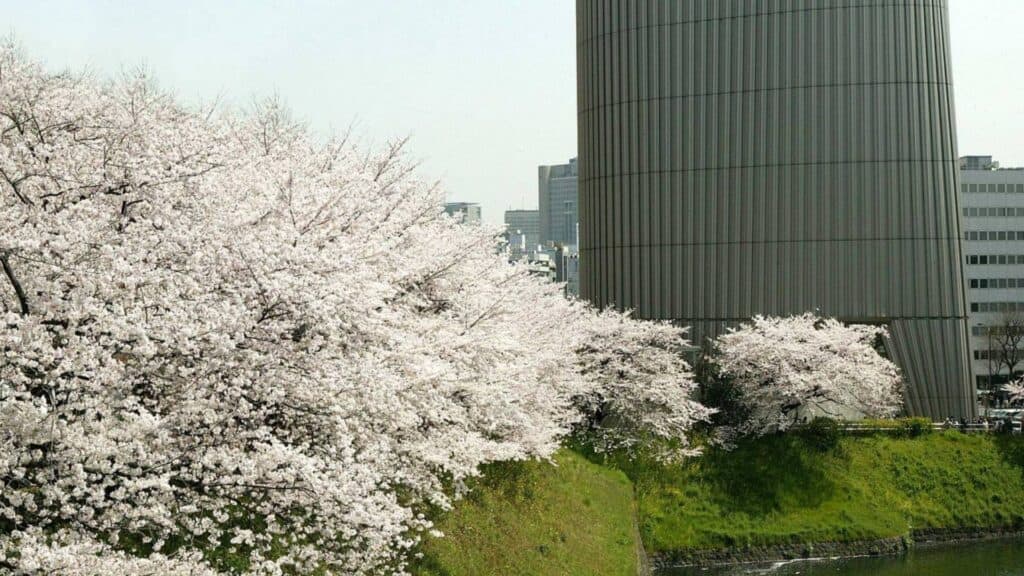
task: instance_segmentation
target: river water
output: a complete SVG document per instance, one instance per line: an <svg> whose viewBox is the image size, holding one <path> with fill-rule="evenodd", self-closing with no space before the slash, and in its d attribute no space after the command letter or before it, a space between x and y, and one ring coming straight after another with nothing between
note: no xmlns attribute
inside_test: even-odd
<svg viewBox="0 0 1024 576"><path fill-rule="evenodd" d="M868 558L793 562L759 566L747 566L705 570L693 569L669 569L656 572L656 576L826 576L1024 576L1024 541L1000 541L917 549L902 557Z"/></svg>

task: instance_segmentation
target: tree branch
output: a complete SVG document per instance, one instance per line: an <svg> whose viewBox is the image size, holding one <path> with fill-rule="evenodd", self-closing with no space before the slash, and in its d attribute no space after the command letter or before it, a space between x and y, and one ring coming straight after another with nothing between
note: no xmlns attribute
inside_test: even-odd
<svg viewBox="0 0 1024 576"><path fill-rule="evenodd" d="M13 288L20 305L21 313L24 317L30 314L30 309L27 297L22 286L18 280L9 262L9 258L7 254L0 254L0 263L7 277Z"/></svg>

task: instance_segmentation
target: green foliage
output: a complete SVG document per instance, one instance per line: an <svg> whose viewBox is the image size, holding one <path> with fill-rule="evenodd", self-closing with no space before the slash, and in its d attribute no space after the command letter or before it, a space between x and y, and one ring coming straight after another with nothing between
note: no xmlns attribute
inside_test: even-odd
<svg viewBox="0 0 1024 576"><path fill-rule="evenodd" d="M913 418L885 419L871 419L863 420L857 423L869 429L858 434L865 435L885 434L898 438L916 438L933 433L932 421L927 418L917 417Z"/></svg>
<svg viewBox="0 0 1024 576"><path fill-rule="evenodd" d="M924 435L933 433L932 422L927 418L907 418L897 421L900 423L899 432L902 437L913 438L917 438Z"/></svg>
<svg viewBox="0 0 1024 576"><path fill-rule="evenodd" d="M635 481L642 535L648 551L670 555L691 550L830 541L851 541L907 536L917 529L1015 527L1024 525L1024 440L1018 438L964 435L957 432L930 433L930 429L907 420L892 427L893 433L860 437L838 436L835 448L823 452L822 446L832 442L832 426L820 424L822 432L779 435L741 443L733 452L715 450L677 466L663 466L654 461L606 460L610 465L619 466Z"/></svg>
<svg viewBox="0 0 1024 576"><path fill-rule="evenodd" d="M832 419L823 417L818 417L813 419L810 423L800 428L798 432L808 445L820 452L827 452L837 447L843 434L843 432L838 422Z"/></svg>
<svg viewBox="0 0 1024 576"><path fill-rule="evenodd" d="M411 571L418 576L461 576L521 574L526 575L635 575L637 570L636 541L632 488L624 473L593 464L572 451L563 450L557 454L555 466L547 462L503 463L486 466L483 477L474 483L470 495L436 521L445 538L427 540L418 551L423 554Z"/></svg>
<svg viewBox="0 0 1024 576"><path fill-rule="evenodd" d="M750 419L750 409L741 401L741 390L730 380L721 376L710 361L704 361L702 367L700 380L701 402L705 405L718 411L713 415L711 425L716 426L722 426L737 427Z"/></svg>

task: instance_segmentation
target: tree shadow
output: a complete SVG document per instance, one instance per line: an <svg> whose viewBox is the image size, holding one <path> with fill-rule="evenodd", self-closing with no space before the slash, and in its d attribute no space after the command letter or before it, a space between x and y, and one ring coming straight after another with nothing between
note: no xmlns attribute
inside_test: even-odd
<svg viewBox="0 0 1024 576"><path fill-rule="evenodd" d="M816 507L832 496L836 485L823 473L823 467L814 463L826 454L809 448L803 440L793 435L780 435L743 443L731 452L716 450L706 455L707 460L700 472L701 478L715 487L712 493L717 504L724 510L739 512L754 516L762 516L791 507Z"/></svg>
<svg viewBox="0 0 1024 576"><path fill-rule="evenodd" d="M995 444L997 448L1004 460L1022 469L1022 473L1024 473L1024 437L1018 435L1002 434L998 434L994 436L995 438Z"/></svg>

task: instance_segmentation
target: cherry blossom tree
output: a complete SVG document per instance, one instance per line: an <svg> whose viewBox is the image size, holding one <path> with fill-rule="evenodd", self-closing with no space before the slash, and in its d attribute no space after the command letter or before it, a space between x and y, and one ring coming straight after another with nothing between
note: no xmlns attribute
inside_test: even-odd
<svg viewBox="0 0 1024 576"><path fill-rule="evenodd" d="M897 366L877 352L875 344L887 335L883 327L845 324L830 318L819 318L814 313L784 318L757 316L749 323L720 336L714 343L712 363L718 378L726 380L737 393L737 400L744 412L744 418L735 431L741 434L758 436L788 429L810 414L837 417L891 417L898 413L902 405L902 381Z"/></svg>
<svg viewBox="0 0 1024 576"><path fill-rule="evenodd" d="M696 351L685 337L685 330L666 323L634 322L628 314L608 310L592 318L578 350L579 363L583 374L600 383L581 399L581 412L591 415L584 430L600 450L630 449L645 439L654 439L648 445L657 449L663 458L670 459L693 454L685 435L696 423L709 421L713 411L696 402L697 386L685 355Z"/></svg>
<svg viewBox="0 0 1024 576"><path fill-rule="evenodd" d="M1002 386L1002 390L1007 393L1011 402L1018 402L1024 400L1024 380L1018 379L1007 383Z"/></svg>
<svg viewBox="0 0 1024 576"><path fill-rule="evenodd" d="M689 397L692 385L686 364L677 358L680 332L611 313L600 315L495 253L497 230L462 226L442 214L443 191L418 179L400 141L366 151L346 136L321 141L271 100L246 113L180 106L142 74L107 82L69 73L50 74L9 46L0 50L0 467L0 569L26 574L202 574L244 570L256 574L402 572L410 550L431 527L426 506L447 506L486 462L550 457L566 435L593 421L624 446L647 434L685 442L686 428L707 413Z"/></svg>

